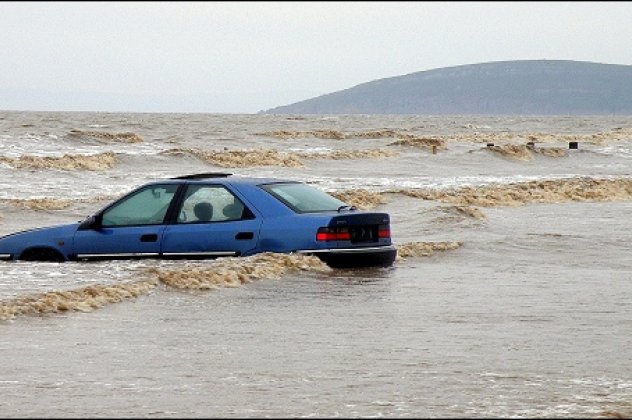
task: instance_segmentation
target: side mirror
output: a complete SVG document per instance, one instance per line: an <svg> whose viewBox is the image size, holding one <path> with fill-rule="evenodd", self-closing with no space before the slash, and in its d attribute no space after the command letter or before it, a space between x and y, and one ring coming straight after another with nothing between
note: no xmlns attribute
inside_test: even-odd
<svg viewBox="0 0 632 420"><path fill-rule="evenodd" d="M91 215L86 218L79 226L78 230L83 230L96 229L99 225L99 219L96 215Z"/></svg>

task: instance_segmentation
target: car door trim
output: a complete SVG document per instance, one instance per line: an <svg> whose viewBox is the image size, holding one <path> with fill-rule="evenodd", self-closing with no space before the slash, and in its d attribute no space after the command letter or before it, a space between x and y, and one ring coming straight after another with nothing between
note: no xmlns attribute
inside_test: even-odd
<svg viewBox="0 0 632 420"><path fill-rule="evenodd" d="M78 259L101 258L118 258L141 257L155 257L160 255L160 253L147 253L139 252L137 253L120 253L86 254L77 254L76 257Z"/></svg>
<svg viewBox="0 0 632 420"><path fill-rule="evenodd" d="M224 256L237 256L239 253L232 251L209 251L207 252L176 252L162 253L161 255L168 257L201 256L217 257Z"/></svg>

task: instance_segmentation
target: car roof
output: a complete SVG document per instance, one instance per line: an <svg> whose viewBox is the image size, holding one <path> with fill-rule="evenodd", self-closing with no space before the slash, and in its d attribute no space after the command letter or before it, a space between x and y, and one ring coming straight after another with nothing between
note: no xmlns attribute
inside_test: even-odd
<svg viewBox="0 0 632 420"><path fill-rule="evenodd" d="M266 177L255 177L237 176L230 173L225 173L213 172L211 173L205 173L185 175L161 180L157 180L150 183L175 183L179 184L184 182L189 183L207 183L211 181L218 184L236 184L259 185L271 183L296 182L300 182L299 181L287 179Z"/></svg>

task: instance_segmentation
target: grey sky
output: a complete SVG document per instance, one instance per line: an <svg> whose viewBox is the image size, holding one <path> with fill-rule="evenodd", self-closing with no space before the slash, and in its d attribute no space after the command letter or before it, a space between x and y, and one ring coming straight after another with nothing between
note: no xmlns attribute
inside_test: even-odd
<svg viewBox="0 0 632 420"><path fill-rule="evenodd" d="M251 113L352 87L364 82L438 68L482 62L527 59L562 59L632 65L632 2L248 2L0 2L0 109L31 110Z"/></svg>

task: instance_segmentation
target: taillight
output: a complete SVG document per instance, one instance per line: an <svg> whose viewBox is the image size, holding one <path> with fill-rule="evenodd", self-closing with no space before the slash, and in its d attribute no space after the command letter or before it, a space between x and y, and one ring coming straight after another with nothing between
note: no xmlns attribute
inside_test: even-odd
<svg viewBox="0 0 632 420"><path fill-rule="evenodd" d="M381 238L390 238L391 236L390 229L389 225L380 225L378 228L378 237Z"/></svg>
<svg viewBox="0 0 632 420"><path fill-rule="evenodd" d="M351 238L350 233L347 227L322 227L317 230L316 239L318 241L329 241L350 240Z"/></svg>

